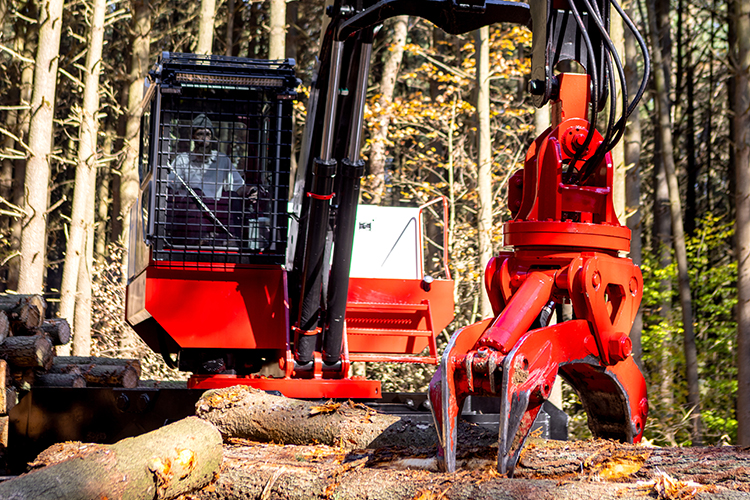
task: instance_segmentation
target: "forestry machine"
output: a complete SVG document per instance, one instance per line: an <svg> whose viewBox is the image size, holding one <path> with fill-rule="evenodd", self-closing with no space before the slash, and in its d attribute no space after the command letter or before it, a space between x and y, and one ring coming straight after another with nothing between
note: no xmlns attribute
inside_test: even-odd
<svg viewBox="0 0 750 500"><path fill-rule="evenodd" d="M126 317L138 334L172 366L193 373L188 387L200 389L242 384L304 398L380 398L380 382L349 375L353 361L407 362L440 364L428 390L439 439L439 459L445 470L454 471L458 420L467 396L496 397L500 403L498 470L511 476L523 444L559 373L578 391L595 436L633 442L641 439L648 408L645 382L631 354L630 330L642 296L641 270L627 257L631 232L619 223L613 207L613 165L609 151L622 137L626 121L644 92L650 66L644 42L615 0L532 0L528 4L501 0L338 0L326 10L329 18L309 99L296 180L291 186L293 105L298 85L292 60L264 61L229 57L163 53L147 78L141 138L139 199L131 212ZM493 258L486 269L485 284L495 316L456 331L439 359L435 339L453 318L453 288L443 243L441 277L430 276L424 269L424 216L446 217L444 199L416 208L358 206L359 186L366 167L359 154L374 28L398 14L423 17L450 34L464 33L501 21L532 28L532 69L528 90L537 108L551 102L552 125L531 144L523 168L510 177L507 199L513 218L503 226L505 251ZM622 65L608 34L610 1L638 40L645 59L643 83L630 100ZM572 304L573 319L552 325L549 317L562 303ZM605 107L608 112L601 134L594 125Z"/></svg>

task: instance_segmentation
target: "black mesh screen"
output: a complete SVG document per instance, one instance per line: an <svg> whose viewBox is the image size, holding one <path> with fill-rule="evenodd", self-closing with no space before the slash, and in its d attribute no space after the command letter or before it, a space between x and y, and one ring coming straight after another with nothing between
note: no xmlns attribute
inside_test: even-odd
<svg viewBox="0 0 750 500"><path fill-rule="evenodd" d="M163 89L155 104L159 119L154 134L154 184L151 240L154 259L181 265L198 262L281 264L285 259L288 221L287 208L291 146L292 102L278 94L279 88L241 88L227 85L222 87L187 82L182 84L179 93L168 93L169 89Z"/></svg>

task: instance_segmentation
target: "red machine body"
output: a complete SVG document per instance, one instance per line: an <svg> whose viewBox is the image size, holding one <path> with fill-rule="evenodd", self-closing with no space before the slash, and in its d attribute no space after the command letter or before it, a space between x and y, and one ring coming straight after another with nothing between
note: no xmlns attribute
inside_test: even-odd
<svg viewBox="0 0 750 500"><path fill-rule="evenodd" d="M589 417L589 426L595 436L635 442L641 439L648 408L645 380L631 356L632 346L629 335L642 295L642 278L639 268L621 254L629 249L630 231L619 224L612 205L613 167L608 152L584 185L569 181L601 143L602 137L596 131L589 147L579 158L575 156L591 126L586 120L590 82L588 75L559 74L559 99L553 102L553 124L530 147L523 170L512 177L508 203L516 218L504 224L504 244L514 248L490 260L484 280L496 316L457 331L449 343L430 387L433 414L441 434L440 458L446 470L455 471L456 427L464 400L471 395L500 397L501 401L498 471L511 475L530 429L558 374L564 377L577 390ZM553 325L535 324L545 308L570 301L576 319Z"/></svg>

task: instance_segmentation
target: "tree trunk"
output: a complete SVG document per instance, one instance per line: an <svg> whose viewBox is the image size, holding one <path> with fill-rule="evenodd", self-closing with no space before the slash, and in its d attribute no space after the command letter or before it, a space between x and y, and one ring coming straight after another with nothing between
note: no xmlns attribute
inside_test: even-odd
<svg viewBox="0 0 750 500"><path fill-rule="evenodd" d="M381 79L376 111L378 117L377 124L371 135L371 145L369 163L370 172L368 177L366 191L372 196L367 202L376 205L381 204L386 193L385 178L385 169L387 150L387 138L391 117L391 105L405 46L408 29L408 16L397 16L390 21L391 33L391 40L389 46L384 49L383 73Z"/></svg>
<svg viewBox="0 0 750 500"><path fill-rule="evenodd" d="M21 264L20 254L23 223L23 218L16 218L11 222L10 251L14 257L8 261L8 271L7 290L17 290ZM16 22L17 39L16 51L22 54L28 60L34 59L34 45L32 41L37 30L37 26L20 19ZM16 159L13 180L13 188L12 201L15 206L23 207L25 203L25 183L26 159ZM21 62L20 93L19 105L30 105L33 82L34 68L32 63ZM17 118L17 135L23 144L27 144L31 113L29 109L20 109ZM19 144L17 144L19 152L25 149Z"/></svg>
<svg viewBox="0 0 750 500"><path fill-rule="evenodd" d="M44 467L0 484L0 498L44 500L48 499L89 500L104 498L151 499L171 499L203 487L212 481L222 461L221 436L213 426L202 420L191 417L138 437L125 439L113 445L99 445L70 442L55 445L42 453L32 465Z"/></svg>
<svg viewBox="0 0 750 500"><path fill-rule="evenodd" d="M624 222L624 218L626 211L626 168L624 148L624 141L621 140L611 151L614 171L613 188L613 204L616 215L621 222ZM621 59L625 56L624 39L624 29L622 20L619 15L613 15L610 20L610 25L609 29L612 42ZM609 99L615 99L617 112L616 117L623 113L622 106L622 90L619 85L610 91Z"/></svg>
<svg viewBox="0 0 750 500"><path fill-rule="evenodd" d="M393 448L342 453L340 449L323 446L283 446L241 442L225 447L223 464L217 482L194 495L201 500L238 499L255 498L297 500L317 498L405 500L452 499L480 500L591 499L600 500L666 498L726 499L746 498L745 490L750 487L744 469L750 465L750 454L733 447L704 449L652 449L603 441L577 442L534 441L523 451L514 479L503 478L495 472L496 448L484 447L465 448L459 451L458 461L463 470L455 474L435 473L434 449Z"/></svg>
<svg viewBox="0 0 750 500"><path fill-rule="evenodd" d="M123 262L127 264L127 249L129 234L129 210L138 197L139 183L137 166L141 112L140 108L143 97L143 81L150 67L150 40L151 22L149 2L145 0L131 0L132 15L131 28L133 35L131 48L130 71L128 77L129 84L125 131L125 151L120 178L119 197L120 211L119 215L122 233L113 239L121 238L121 243L126 249L123 256ZM122 279L126 279L126 271Z"/></svg>
<svg viewBox="0 0 750 500"><path fill-rule="evenodd" d="M661 140L663 161L669 190L670 208L674 251L677 262L679 292L682 314L684 335L683 340L685 356L688 391L688 400L691 423L691 435L694 446L702 444L697 353L695 341L687 257L683 224L679 187L675 169L674 154L672 145L671 120L669 109L669 96L661 53L658 49L652 53L654 60L654 76L658 121L658 132ZM648 15L653 47L659 47L655 16L654 0L648 2Z"/></svg>
<svg viewBox="0 0 750 500"><path fill-rule="evenodd" d="M87 215L90 199L94 199L94 190L95 182L92 182L92 171L95 179L97 162L97 149L99 97L99 85L104 35L104 26L106 6L106 0L93 0L93 6L90 20L89 39L86 61L84 83L84 94L81 114L76 172L69 235L66 248L64 268L60 290L60 304L59 315L73 325L74 347L77 342L74 322L76 297L81 259L85 256L86 236L89 223Z"/></svg>
<svg viewBox="0 0 750 500"><path fill-rule="evenodd" d="M199 18L199 29L197 46L195 50L196 54L212 54L216 8L216 0L201 0L201 8Z"/></svg>
<svg viewBox="0 0 750 500"><path fill-rule="evenodd" d="M750 445L750 5L745 1L733 0L735 11L733 17L736 27L737 53L737 64L735 76L734 129L736 135L734 139L736 164L735 171L736 180L735 195L736 230L737 286L738 299L737 312L737 355L738 383L737 400L738 444L744 446Z"/></svg>
<svg viewBox="0 0 750 500"><path fill-rule="evenodd" d="M639 267L642 263L642 213L640 209L641 201L640 177L641 129L640 114L636 112L630 115L624 138L624 159L626 170L626 203L629 216L626 221L627 226L631 231L630 257ZM628 88L637 89L641 81L638 75L638 52L635 38L630 30L625 30L625 71ZM642 367L642 344L641 340L643 323L641 309L639 307L630 335L634 359ZM628 16L633 19L633 2L629 2L626 7Z"/></svg>
<svg viewBox="0 0 750 500"><path fill-rule="evenodd" d="M237 386L224 389L207 391L196 405L196 414L217 426L225 439L242 438L260 441L293 444L306 444L319 443L331 446L339 446L345 450L394 446L434 446L437 442L437 433L433 425L394 416L377 413L363 405L333 403L321 404L275 396L249 387ZM497 434L476 426L460 425L458 439L480 445L489 445L497 441Z"/></svg>
<svg viewBox="0 0 750 500"><path fill-rule="evenodd" d="M269 9L270 11L269 22L270 26L269 41L269 52L268 59L275 60L284 59L286 54L285 44L286 38L286 0L271 0Z"/></svg>
<svg viewBox="0 0 750 500"><path fill-rule="evenodd" d="M60 387L83 388L87 386L85 378L79 373L55 374L57 373L45 373L41 374L37 374L35 378L34 385L36 387Z"/></svg>
<svg viewBox="0 0 750 500"><path fill-rule="evenodd" d="M91 347L92 299L92 277L94 262L94 238L95 206L96 202L95 197L91 196L88 201L84 224L85 232L85 253L84 258L79 268L75 309L74 328L76 333L73 344L73 354L79 356L90 356ZM93 186L96 180L96 168L89 171L90 178L89 183Z"/></svg>
<svg viewBox="0 0 750 500"><path fill-rule="evenodd" d="M39 39L35 61L33 93L31 99L31 118L29 130L29 147L31 152L26 165L25 178L25 188L26 196L24 206L25 213L21 244L21 258L18 289L20 293L43 293L46 262L46 233L48 186L50 174L49 156L52 150L52 136L59 50L63 9L63 1L44 0L39 9Z"/></svg>
<svg viewBox="0 0 750 500"><path fill-rule="evenodd" d="M482 319L492 316L492 309L490 301L484 286L484 271L493 255L492 241L493 227L492 207L493 203L492 188L492 151L490 123L489 44L489 28L485 26L475 31L475 44L477 99L476 105L478 126L477 137L477 148L478 152L477 163L478 171L477 175L478 209L478 247L480 262L480 271L481 315Z"/></svg>

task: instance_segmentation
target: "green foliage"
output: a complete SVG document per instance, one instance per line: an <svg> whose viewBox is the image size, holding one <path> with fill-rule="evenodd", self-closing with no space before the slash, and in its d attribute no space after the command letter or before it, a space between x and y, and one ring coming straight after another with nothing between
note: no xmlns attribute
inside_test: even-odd
<svg viewBox="0 0 750 500"><path fill-rule="evenodd" d="M698 356L704 439L707 443L719 444L736 440L737 423L734 410L737 386L735 357L737 324L733 316L733 309L736 305L736 286L737 266L731 252L733 227L722 218L708 213L699 223L694 235L686 241L687 246L694 319L694 326ZM683 332L679 304L676 269L674 264L661 268L654 253L645 253L642 268L644 279L644 295L642 305L644 325L642 337L644 372L649 385L650 415L645 436L658 444L681 445L690 444L687 416L691 410L687 405L687 388L684 374L685 362L682 347Z"/></svg>

